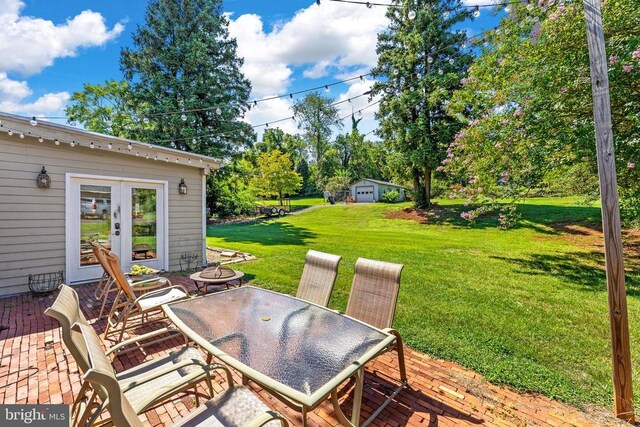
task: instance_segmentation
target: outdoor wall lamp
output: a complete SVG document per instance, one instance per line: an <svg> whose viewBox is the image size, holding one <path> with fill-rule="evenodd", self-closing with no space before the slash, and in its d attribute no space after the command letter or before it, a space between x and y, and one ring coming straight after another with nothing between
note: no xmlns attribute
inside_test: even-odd
<svg viewBox="0 0 640 427"><path fill-rule="evenodd" d="M187 193L187 186L184 180L184 178L182 178L180 182L178 187L180 196L181 195L186 195Z"/></svg>
<svg viewBox="0 0 640 427"><path fill-rule="evenodd" d="M43 166L41 171L37 178L37 186L40 188L49 188L51 183L51 179L49 175L48 175L44 166Z"/></svg>

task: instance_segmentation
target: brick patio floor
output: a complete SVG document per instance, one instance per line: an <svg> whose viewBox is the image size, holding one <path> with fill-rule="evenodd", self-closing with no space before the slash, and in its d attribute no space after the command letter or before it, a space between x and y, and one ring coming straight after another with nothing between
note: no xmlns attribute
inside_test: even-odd
<svg viewBox="0 0 640 427"><path fill-rule="evenodd" d="M487 383L480 375L465 369L454 363L435 359L407 348L405 354L409 379L409 384L372 424L378 426L456 426L460 425L517 426L611 425L617 422L602 410L587 414L569 406L538 395L519 393ZM71 403L79 390L81 378L74 360L62 343L58 323L42 313L51 304L57 293L43 297L33 297L28 293L16 296L0 299L0 328L9 327L0 331L0 403ZM367 416L385 399L380 393L388 393L393 390L398 373L396 353L387 353L367 366L362 414ZM182 395L147 412L142 418L147 426L169 425L195 407L194 395ZM118 371L172 350L181 344L177 339L148 348L145 352L133 352L120 356L114 363ZM338 426L331 404L327 401L309 415L309 426ZM258 393L269 406L279 411L294 425L301 425L301 417L252 383L251 388ZM93 285L75 287L82 299L82 308L90 322L97 317L98 310L93 301ZM345 413L349 414L352 383L346 382L341 391L341 399ZM173 282L185 285L190 290L196 290L186 278L171 276ZM99 333L103 330L104 320L93 324Z"/></svg>

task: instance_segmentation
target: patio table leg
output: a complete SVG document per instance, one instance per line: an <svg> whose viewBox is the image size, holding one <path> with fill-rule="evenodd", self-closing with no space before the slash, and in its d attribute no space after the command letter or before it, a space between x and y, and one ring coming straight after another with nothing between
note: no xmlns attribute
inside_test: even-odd
<svg viewBox="0 0 640 427"><path fill-rule="evenodd" d="M354 373L355 383L355 387L353 400L352 415L351 421L348 420L339 405L337 394L337 389L334 389L331 394L331 400L338 419L341 424L348 427L359 427L361 408L364 378L364 366Z"/></svg>

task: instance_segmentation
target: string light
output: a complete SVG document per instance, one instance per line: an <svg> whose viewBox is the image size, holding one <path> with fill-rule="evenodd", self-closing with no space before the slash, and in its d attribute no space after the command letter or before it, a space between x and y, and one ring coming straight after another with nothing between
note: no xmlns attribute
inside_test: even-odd
<svg viewBox="0 0 640 427"><path fill-rule="evenodd" d="M70 144L71 147L75 147L76 143L75 141L71 141Z"/></svg>
<svg viewBox="0 0 640 427"><path fill-rule="evenodd" d="M221 108L217 107L215 111L217 115L221 115L222 113L222 112Z"/></svg>
<svg viewBox="0 0 640 427"><path fill-rule="evenodd" d="M473 12L473 16L476 18L480 16L480 10L478 5L476 5Z"/></svg>
<svg viewBox="0 0 640 427"><path fill-rule="evenodd" d="M132 149L132 145L129 141L127 148L130 152Z"/></svg>
<svg viewBox="0 0 640 427"><path fill-rule="evenodd" d="M58 146L60 145L60 141L58 139L54 139L54 143L57 147Z"/></svg>
<svg viewBox="0 0 640 427"><path fill-rule="evenodd" d="M95 148L95 146L93 142L90 143L90 148L93 149Z"/></svg>
<svg viewBox="0 0 640 427"><path fill-rule="evenodd" d="M38 142L41 143L44 141L42 137L38 137Z"/></svg>
<svg viewBox="0 0 640 427"><path fill-rule="evenodd" d="M30 121L31 122L29 122L31 126L37 126L38 123L35 116L33 116Z"/></svg>
<svg viewBox="0 0 640 427"><path fill-rule="evenodd" d="M24 133L20 133L19 137L21 138L19 139L24 139L25 136Z"/></svg>
<svg viewBox="0 0 640 427"><path fill-rule="evenodd" d="M13 131L11 130L9 130L8 133L9 136L12 136L13 135Z"/></svg>
<svg viewBox="0 0 640 427"><path fill-rule="evenodd" d="M112 145L111 141L108 145L108 149L111 150L112 149Z"/></svg>
<svg viewBox="0 0 640 427"><path fill-rule="evenodd" d="M182 113L181 118L182 121L186 121L187 119L187 115L184 113Z"/></svg>
<svg viewBox="0 0 640 427"><path fill-rule="evenodd" d="M410 10L407 15L408 19L411 20L415 19L416 17L416 12L414 10Z"/></svg>

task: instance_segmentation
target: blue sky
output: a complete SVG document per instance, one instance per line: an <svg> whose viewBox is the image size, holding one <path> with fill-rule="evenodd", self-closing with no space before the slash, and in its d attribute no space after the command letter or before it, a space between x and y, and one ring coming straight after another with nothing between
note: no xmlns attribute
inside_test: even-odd
<svg viewBox="0 0 640 427"><path fill-rule="evenodd" d="M73 91L81 90L83 83L101 83L108 79L120 79L119 58L121 48L131 44L131 34L138 25L143 25L146 2L139 0L57 0L0 0L0 111L29 116L62 116L65 105ZM239 54L245 58L244 74L252 81L254 99L306 89L366 73L376 62L375 48L376 34L386 26L385 8L323 1L318 7L313 0L224 0L224 9L229 14L231 34L237 39ZM247 114L246 120L255 125L291 116L291 99L285 98L262 103ZM328 95L339 101L357 96L367 91L372 82L367 78L332 87ZM484 28L495 26L498 21L489 8L483 8L481 16L473 22L466 23L462 28L474 35ZM346 115L370 104L366 96L340 105L340 115ZM374 119L375 105L363 111L362 132L369 132L377 127ZM277 124L286 131L296 132L295 122L290 121Z"/></svg>

